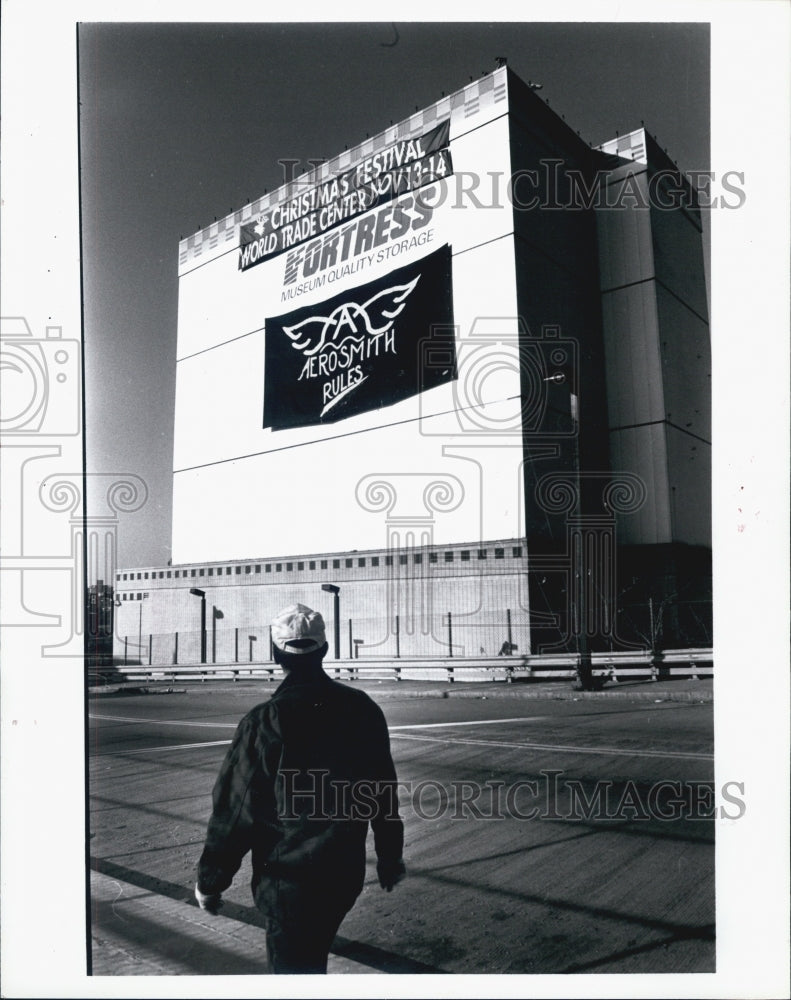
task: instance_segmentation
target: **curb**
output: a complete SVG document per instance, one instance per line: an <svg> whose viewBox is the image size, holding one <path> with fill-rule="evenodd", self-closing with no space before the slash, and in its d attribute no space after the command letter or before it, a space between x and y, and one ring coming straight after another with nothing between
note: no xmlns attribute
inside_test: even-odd
<svg viewBox="0 0 791 1000"><path fill-rule="evenodd" d="M654 702L690 702L713 703L713 690L711 682L623 682L595 691L576 690L569 684L527 686L502 683L488 686L484 690L473 682L468 686L447 686L429 689L417 689L404 682L391 682L398 685L387 689L380 688L374 681L367 684L356 681L354 686L365 690L377 700L414 698L435 699L518 699L571 701L624 699ZM171 687L118 685L110 687L88 688L88 695L92 698L148 695L187 694L188 687ZM241 694L252 686L260 691L260 685L207 681L190 689L191 693L234 693ZM685 689L675 686L694 683L695 687ZM274 691L276 686L266 686L268 690Z"/></svg>

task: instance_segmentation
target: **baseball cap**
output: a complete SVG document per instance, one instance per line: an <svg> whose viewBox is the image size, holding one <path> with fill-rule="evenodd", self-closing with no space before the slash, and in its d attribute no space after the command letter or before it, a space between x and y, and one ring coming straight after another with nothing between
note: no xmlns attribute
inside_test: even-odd
<svg viewBox="0 0 791 1000"><path fill-rule="evenodd" d="M271 624L272 642L282 651L291 654L305 654L320 649L326 641L324 620L321 614L302 604L295 604L284 609L276 615Z"/></svg>

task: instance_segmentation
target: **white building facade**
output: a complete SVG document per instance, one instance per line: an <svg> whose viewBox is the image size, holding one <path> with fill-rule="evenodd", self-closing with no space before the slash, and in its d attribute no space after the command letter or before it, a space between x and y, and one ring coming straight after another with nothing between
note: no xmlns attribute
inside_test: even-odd
<svg viewBox="0 0 791 1000"><path fill-rule="evenodd" d="M183 241L179 248L179 305L175 421L172 566L124 569L117 574L116 647L126 637L162 663L195 658L186 635L198 628L195 587L205 592L211 629L224 658L269 658L265 626L279 607L300 599L332 616L332 597L321 585L341 586L343 655L493 655L508 641L522 652L571 647L581 628L606 648L640 640L640 628L617 632L621 563L643 595L672 590L686 573L704 604L710 547L709 346L699 215L686 186L665 208L652 205L651 176L665 168L644 131L593 151L510 71L502 67ZM626 197L635 187L646 194L645 209ZM635 565L650 567L637 585Z"/></svg>

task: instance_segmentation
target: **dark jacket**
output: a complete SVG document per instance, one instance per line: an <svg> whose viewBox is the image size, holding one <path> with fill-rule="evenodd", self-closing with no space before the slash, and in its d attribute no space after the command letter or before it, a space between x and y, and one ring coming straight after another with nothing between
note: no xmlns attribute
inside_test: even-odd
<svg viewBox="0 0 791 1000"><path fill-rule="evenodd" d="M222 893L230 884L247 852L252 851L252 891L258 907L270 914L299 916L300 909L322 899L334 898L342 909L350 907L363 887L365 868L365 844L369 823L373 829L376 854L380 861L397 861L403 854L403 825L398 814L396 778L383 712L365 693L332 681L321 668L300 677L299 669L288 674L269 701L255 707L241 720L222 766L213 791L213 809L198 870L198 886L203 893Z"/></svg>

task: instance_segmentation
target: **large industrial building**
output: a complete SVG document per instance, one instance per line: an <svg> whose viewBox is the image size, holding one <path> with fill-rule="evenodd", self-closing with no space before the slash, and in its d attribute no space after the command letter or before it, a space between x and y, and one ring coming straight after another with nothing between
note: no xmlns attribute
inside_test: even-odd
<svg viewBox="0 0 791 1000"><path fill-rule="evenodd" d="M173 493L173 565L120 570L116 578L116 641L160 664L200 657L199 603L209 607L203 654L218 661L269 659L267 622L285 604L301 601L324 611L339 656L436 657L573 649L582 632L593 648L711 645L710 349L700 216L693 190L643 128L592 149L527 85L503 66L181 242L179 249L179 297Z"/></svg>

